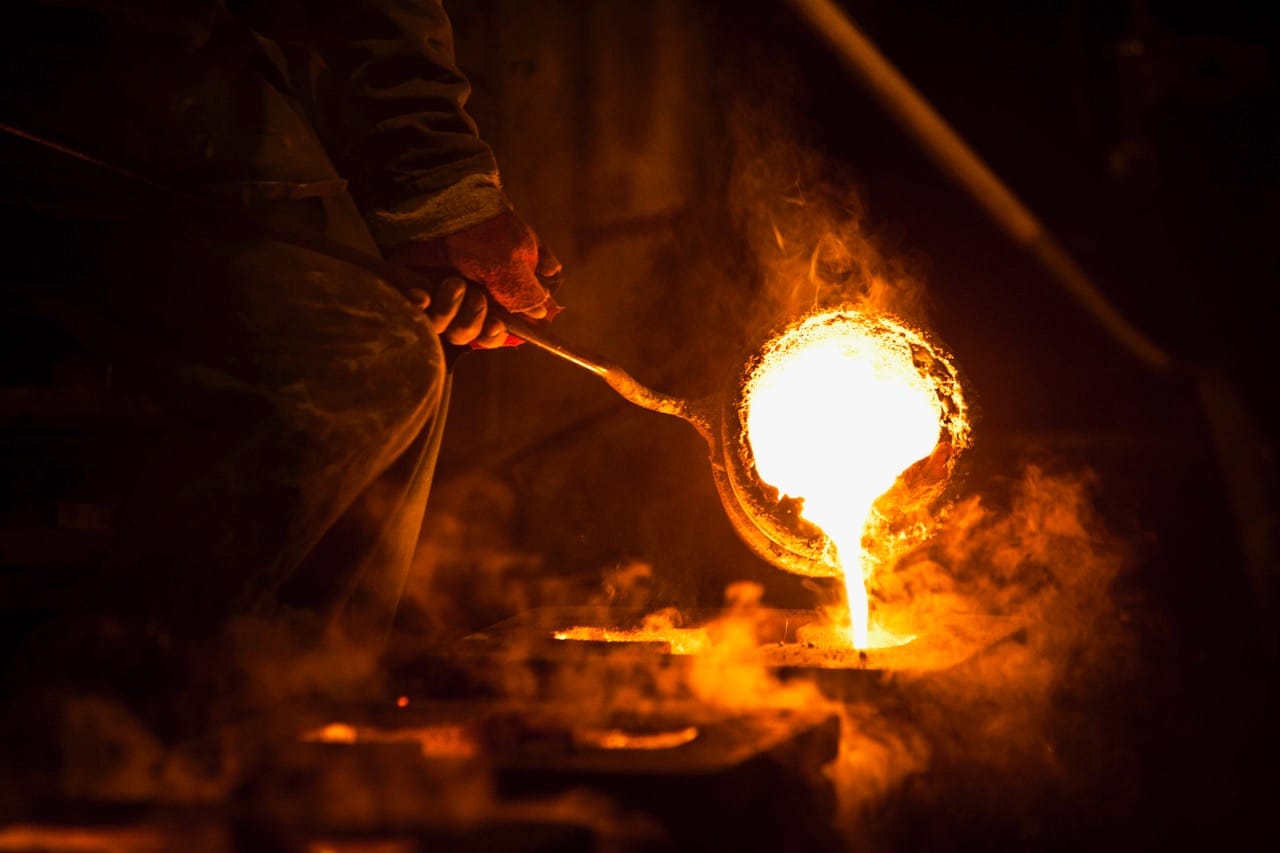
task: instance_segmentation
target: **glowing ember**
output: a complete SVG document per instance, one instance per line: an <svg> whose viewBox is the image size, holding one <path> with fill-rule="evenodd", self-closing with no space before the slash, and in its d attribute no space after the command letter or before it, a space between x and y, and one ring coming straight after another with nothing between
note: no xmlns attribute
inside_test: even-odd
<svg viewBox="0 0 1280 853"><path fill-rule="evenodd" d="M357 740L357 732L354 726L343 723L331 723L302 735L303 741L332 743L354 744Z"/></svg>
<svg viewBox="0 0 1280 853"><path fill-rule="evenodd" d="M347 723L335 722L301 734L301 741L351 745L362 743L413 743L418 745L424 757L454 759L474 757L478 751L478 746L471 732L461 725L441 724L412 727L402 727L388 730L370 726L355 726Z"/></svg>
<svg viewBox="0 0 1280 853"><path fill-rule="evenodd" d="M696 654L708 651L711 645L710 639L705 631L700 629L690 629L649 627L633 629L603 628L588 626L577 626L554 632L555 640L622 643L656 643L669 644L672 654Z"/></svg>
<svg viewBox="0 0 1280 853"><path fill-rule="evenodd" d="M941 390L937 374L920 366L921 355L928 364L945 360L923 335L891 318L846 310L818 313L800 321L767 343L747 379L742 399L745 433L760 479L790 497L803 500L803 517L823 529L832 544L831 558L843 569L849 612L848 640L858 649L906 642L870 626L866 580L874 570L874 560L862 545L877 500L889 490L908 466L930 455L939 442L947 412L943 398L954 405L955 389Z"/></svg>
<svg viewBox="0 0 1280 853"><path fill-rule="evenodd" d="M586 728L574 731L574 741L580 745L593 748L615 750L657 750L672 749L689 743L696 739L699 732L695 725L667 731L639 732L622 729L594 729Z"/></svg>

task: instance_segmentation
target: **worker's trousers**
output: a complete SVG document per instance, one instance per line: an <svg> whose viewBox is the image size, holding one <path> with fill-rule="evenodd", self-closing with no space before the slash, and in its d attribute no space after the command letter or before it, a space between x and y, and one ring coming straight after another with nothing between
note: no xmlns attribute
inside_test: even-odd
<svg viewBox="0 0 1280 853"><path fill-rule="evenodd" d="M379 251L303 109L290 97L285 72L250 34L232 27L204 43L159 50L122 68L105 60L101 73L62 79L55 52L44 83L41 68L27 68L34 81L7 89L4 119L180 190L176 195L24 143L5 141L9 191L3 201L24 223L11 232L13 277L116 366L119 384L143 391L165 425L133 469L115 520L116 539L86 602L179 638L205 642L245 615L289 616L316 629L335 626L364 641L386 637L414 553L443 429L449 386L442 344L423 316L387 283L359 267L243 228L251 216L375 254ZM205 217L191 197L214 198L245 211L245 223Z"/></svg>

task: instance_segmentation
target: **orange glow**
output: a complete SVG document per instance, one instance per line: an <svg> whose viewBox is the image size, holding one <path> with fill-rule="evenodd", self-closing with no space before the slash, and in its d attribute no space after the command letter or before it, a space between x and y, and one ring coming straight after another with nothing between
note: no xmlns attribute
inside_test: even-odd
<svg viewBox="0 0 1280 853"><path fill-rule="evenodd" d="M341 722L335 722L304 733L300 736L302 741L353 745L360 743L416 743L425 758L468 758L478 754L478 746L473 735L466 727L455 724L437 724L389 729L384 729L372 726L357 726Z"/></svg>
<svg viewBox="0 0 1280 853"><path fill-rule="evenodd" d="M898 644L911 639L896 637L871 624L866 583L876 568L875 557L863 547L877 500L892 488L905 469L929 455L939 443L946 413L937 375L919 366L922 352L930 365L943 358L923 335L893 318L847 310L811 314L770 341L747 379L742 400L745 433L760 479L786 496L803 500L803 516L822 529L830 541L829 558L843 569L848 610L847 642L860 649Z"/></svg>
<svg viewBox="0 0 1280 853"><path fill-rule="evenodd" d="M708 651L712 645L706 631L699 629L684 629L672 627L646 627L634 629L604 628L588 626L576 626L563 630L554 632L553 637L557 640L603 642L646 643L644 642L669 644L671 653L676 654L698 654Z"/></svg>
<svg viewBox="0 0 1280 853"><path fill-rule="evenodd" d="M697 738L699 731L695 725L667 731L647 732L635 732L622 729L598 729L586 728L574 731L573 739L577 744L588 747L612 750L660 750L676 748L691 742Z"/></svg>
<svg viewBox="0 0 1280 853"><path fill-rule="evenodd" d="M396 701L397 707L402 708L409 706L409 700L407 696L399 696Z"/></svg>
<svg viewBox="0 0 1280 853"><path fill-rule="evenodd" d="M354 726L343 723L330 723L316 730L306 733L301 737L305 741L331 743L354 744L357 740L357 732Z"/></svg>

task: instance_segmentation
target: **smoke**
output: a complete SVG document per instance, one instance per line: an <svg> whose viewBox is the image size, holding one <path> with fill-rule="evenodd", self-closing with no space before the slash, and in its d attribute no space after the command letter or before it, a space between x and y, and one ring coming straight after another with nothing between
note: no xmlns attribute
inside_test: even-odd
<svg viewBox="0 0 1280 853"><path fill-rule="evenodd" d="M926 769L931 755L931 745L926 735L917 728L890 720L878 707L868 703L841 705L833 703L841 722L841 738L838 756L825 770L838 795L838 805L834 820L843 835L853 840L866 837L863 827L867 815L879 804L895 792L905 779Z"/></svg>
<svg viewBox="0 0 1280 853"><path fill-rule="evenodd" d="M873 593L879 613L920 635L986 619L1001 619L1022 627L1018 633L941 672L903 673L896 698L884 705L847 708L846 730L856 732L833 771L841 796L843 828L852 838L885 844L889 815L896 819L893 842L956 849L983 839L993 826L1026 839L1037 836L1051 804L1103 785L1124 789L1120 778L1135 771L1134 758L1109 737L1102 698L1122 689L1133 670L1134 641L1112 593L1130 558L1125 545L1107 530L1096 509L1092 491L1100 485L1090 473L1033 464L989 490L961 501L941 518L932 537L875 577ZM912 783L896 793L891 810L868 817L894 785L909 776ZM1097 813L1079 824L1083 834L1090 822L1107 820ZM1109 808L1123 815L1124 803L1115 801ZM904 820L913 827L902 838Z"/></svg>
<svg viewBox="0 0 1280 853"><path fill-rule="evenodd" d="M509 493L492 479L478 476L457 482L438 506L425 564L435 575L462 570L494 587L474 591L482 619L573 606L583 625L612 626L623 612L644 611L640 631L689 644L682 655L644 645L611 653L558 657L549 632L529 631L476 661L495 709L511 703L547 720L625 733L635 720L713 721L726 715L789 712L836 718L840 746L819 780L835 795L829 820L846 843L880 849L958 849L985 839L993 826L1006 837L1035 838L1047 802L1065 802L1102 775L1127 772L1129 765L1091 720L1094 694L1122 684L1130 638L1110 590L1126 566L1126 548L1102 525L1092 495L1103 485L1087 473L1035 463L954 504L938 519L929 539L883 565L872 588L877 613L925 640L992 619L1020 628L971 641L958 662L885 671L874 688L848 697L838 689L845 671L826 679L774 666L762 652L779 637L760 585L747 582L728 585L723 607L711 614L665 606L653 568L641 562L608 566L590 589L579 582L548 585L502 534ZM250 796L280 822L354 827L420 818L422 802L435 803L441 820L475 823L506 807L485 760L428 765L395 749L330 750L316 774L318 743L278 755ZM79 774L65 780L77 794L144 798L165 789L218 798L237 769L223 762L216 772L161 744L115 707L93 700L68 708L65 745ZM321 691L340 698L345 683L362 703L383 674L377 656L339 640L300 654L281 625L243 623L237 637L257 663L253 689L276 700ZM416 607L439 607L428 624L442 636L466 629L468 600L444 582L433 600L419 577ZM614 814L632 820L609 802L579 794L522 801L519 808L548 815ZM329 707L316 707L313 722L330 723ZM781 642L794 645L794 628Z"/></svg>
<svg viewBox="0 0 1280 853"><path fill-rule="evenodd" d="M540 606L578 602L593 592L599 577L581 578L546 570L541 557L518 545L515 537L516 493L508 483L484 471L474 469L435 487L414 563L401 600L397 626L400 632L426 645L477 630Z"/></svg>
<svg viewBox="0 0 1280 853"><path fill-rule="evenodd" d="M873 229L873 221L861 198L854 175L847 166L801 144L789 128L794 126L778 98L736 102L728 120L733 152L727 199L734 223L754 259L763 285L758 314L769 327L824 306L851 304L887 311L919 325L925 318L928 303L920 274Z"/></svg>

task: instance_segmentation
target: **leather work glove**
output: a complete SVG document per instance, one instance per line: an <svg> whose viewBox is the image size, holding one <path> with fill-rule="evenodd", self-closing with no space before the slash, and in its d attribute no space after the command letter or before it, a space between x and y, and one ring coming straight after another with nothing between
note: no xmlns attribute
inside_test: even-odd
<svg viewBox="0 0 1280 853"><path fill-rule="evenodd" d="M561 310L548 289L561 271L561 264L539 239L530 226L509 209L493 217L443 236L405 242L387 249L387 259L438 277L444 269L456 271L457 275L445 274L436 280L433 294L417 289L406 295L425 312L435 331L448 343L485 350L522 343L507 333L506 325L489 311L491 301L511 313L535 320L548 321Z"/></svg>

